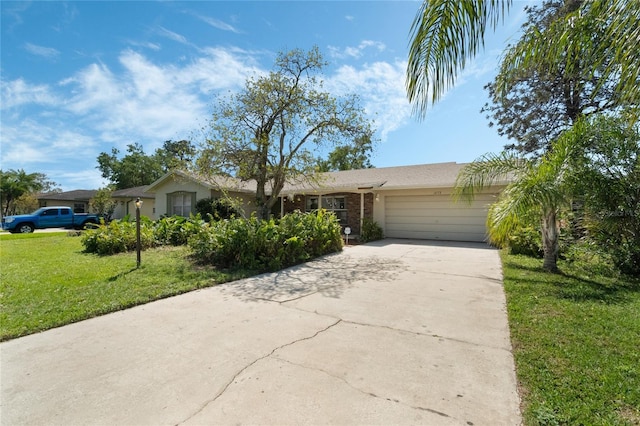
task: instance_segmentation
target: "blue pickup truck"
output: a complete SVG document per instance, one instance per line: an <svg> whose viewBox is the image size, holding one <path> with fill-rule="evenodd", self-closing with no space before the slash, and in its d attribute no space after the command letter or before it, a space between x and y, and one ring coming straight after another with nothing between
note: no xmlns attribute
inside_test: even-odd
<svg viewBox="0 0 640 426"><path fill-rule="evenodd" d="M7 230L12 233L32 233L35 229L56 228L69 228L82 229L91 224L96 224L100 221L98 216L84 213L80 214L74 214L70 207L58 206L42 207L30 214L22 215L7 216L2 218L2 229Z"/></svg>

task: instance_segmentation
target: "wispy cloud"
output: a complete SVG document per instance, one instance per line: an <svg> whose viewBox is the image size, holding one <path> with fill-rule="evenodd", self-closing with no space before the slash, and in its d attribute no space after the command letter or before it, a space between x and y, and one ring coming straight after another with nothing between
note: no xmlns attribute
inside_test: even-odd
<svg viewBox="0 0 640 426"><path fill-rule="evenodd" d="M30 43L25 43L24 46L25 50L34 55L42 57L48 59L53 59L59 56L60 52L57 49L48 47L41 46Z"/></svg>
<svg viewBox="0 0 640 426"><path fill-rule="evenodd" d="M274 52L248 51L236 48L209 47L197 50L198 56L186 62L163 64L142 53L129 49L120 52L117 67L95 62L76 72L53 87L28 83L24 80L2 81L3 135L2 162L17 167L46 164L67 164L67 171L42 167L53 180L63 172L67 181L77 178L77 187L99 187L101 178L95 167L98 154L114 146L122 151L132 142L142 142L146 152L152 152L168 139L192 139L195 132L207 122L215 95L240 89L249 77L263 75L268 71L259 64ZM364 65L352 66L343 65L325 74L325 89L337 96L354 93L359 95L368 116L374 120L382 139L410 119L411 109L406 99L404 89L405 62L376 62ZM361 43L365 47L378 47Z"/></svg>
<svg viewBox="0 0 640 426"><path fill-rule="evenodd" d="M169 30L161 26L159 26L157 30L157 32L159 35L164 37L182 44L189 44L187 38L179 34Z"/></svg>
<svg viewBox="0 0 640 426"><path fill-rule="evenodd" d="M374 120L382 140L386 140L389 133L397 129L410 120L411 114L411 107L407 99L404 86L406 62L399 61L394 63L382 62L367 64L360 68L345 65L340 67L329 79L326 84L328 89L333 93L340 94L354 93L359 95L367 114Z"/></svg>
<svg viewBox="0 0 640 426"><path fill-rule="evenodd" d="M241 32L233 26L227 23L220 20L214 18L201 15L195 15L199 19L211 26L218 29L235 33L239 34Z"/></svg>
<svg viewBox="0 0 640 426"><path fill-rule="evenodd" d="M341 48L334 46L328 46L329 53L332 57L340 59L351 58L359 58L363 56L365 50L369 49L373 49L379 52L383 52L386 48L384 43L368 40L364 40L357 46L349 46Z"/></svg>
<svg viewBox="0 0 640 426"><path fill-rule="evenodd" d="M1 80L1 87L2 101L1 108L6 110L30 104L49 105L57 104L58 100L47 85L34 85L27 83L23 78L10 81Z"/></svg>
<svg viewBox="0 0 640 426"><path fill-rule="evenodd" d="M5 2L2 11L8 16L12 17L14 21L9 24L10 31L12 30L17 26L21 25L24 21L22 16L25 11L31 6L31 2L26 1L22 2ZM2 25L5 25L4 21Z"/></svg>
<svg viewBox="0 0 640 426"><path fill-rule="evenodd" d="M127 43L132 46L146 48L154 51L158 51L162 48L159 44L151 42L144 42L140 41L128 40Z"/></svg>

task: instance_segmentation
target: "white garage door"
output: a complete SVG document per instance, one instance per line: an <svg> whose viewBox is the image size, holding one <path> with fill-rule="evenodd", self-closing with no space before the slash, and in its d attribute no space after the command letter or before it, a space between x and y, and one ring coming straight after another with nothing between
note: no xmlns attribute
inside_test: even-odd
<svg viewBox="0 0 640 426"><path fill-rule="evenodd" d="M385 197L385 236L392 238L408 238L459 241L485 241L486 235L486 221L488 205L496 199L491 194L483 194L477 196L471 205L465 202L454 203L450 195L398 195Z"/></svg>

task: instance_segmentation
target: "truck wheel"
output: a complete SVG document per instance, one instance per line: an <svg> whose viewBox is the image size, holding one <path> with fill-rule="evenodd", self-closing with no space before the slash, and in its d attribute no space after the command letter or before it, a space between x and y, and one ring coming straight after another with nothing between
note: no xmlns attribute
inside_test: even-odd
<svg viewBox="0 0 640 426"><path fill-rule="evenodd" d="M18 233L30 233L34 232L34 226L28 223L26 223L18 225L16 229L17 229Z"/></svg>

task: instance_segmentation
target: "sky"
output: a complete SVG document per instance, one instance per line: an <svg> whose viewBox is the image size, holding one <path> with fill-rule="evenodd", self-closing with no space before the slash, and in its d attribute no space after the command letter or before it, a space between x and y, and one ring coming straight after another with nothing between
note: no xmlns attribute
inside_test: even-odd
<svg viewBox="0 0 640 426"><path fill-rule="evenodd" d="M486 152L500 152L508 140L501 138L480 111L488 99L484 85L494 79L501 55L508 42L517 41L528 1L516 0L502 25L486 34L485 49L467 66L440 102L430 108L422 120L415 115L406 95L405 80L411 25L421 3L415 1L44 1L1 1L0 101L0 169L43 173L65 191L80 189L97 189L107 184L97 167L98 154L117 148L123 156L128 144L139 143L150 155L166 141L187 139L197 144L201 128L207 125L218 96L241 90L247 79L272 71L277 54L298 48L307 51L316 45L329 64L323 71L324 88L336 97L351 93L359 94L364 111L376 130L376 142L371 161L375 167L384 167L445 162L469 163Z"/></svg>

